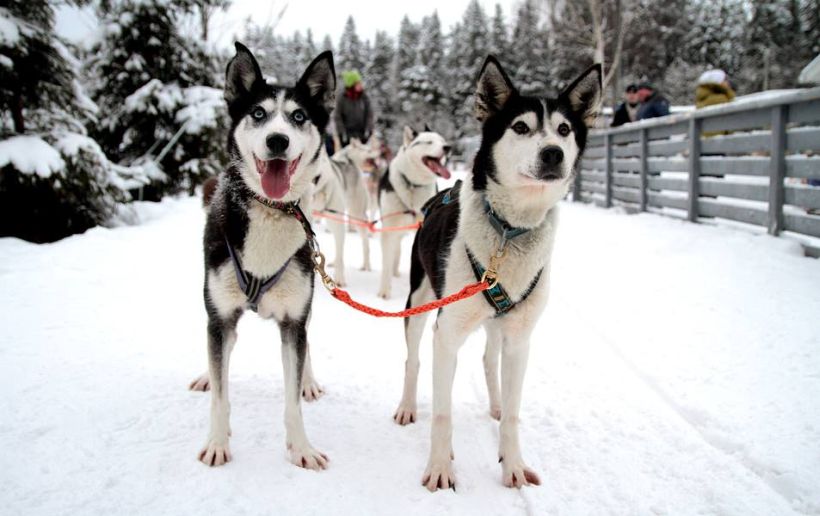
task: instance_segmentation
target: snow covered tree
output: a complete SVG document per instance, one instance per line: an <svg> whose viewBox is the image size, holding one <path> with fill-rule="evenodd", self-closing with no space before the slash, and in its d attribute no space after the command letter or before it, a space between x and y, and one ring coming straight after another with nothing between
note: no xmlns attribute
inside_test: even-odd
<svg viewBox="0 0 820 516"><path fill-rule="evenodd" d="M349 16L345 24L344 30L340 39L338 51L335 53L336 67L339 72L350 70L362 71L365 65L365 61L362 54L362 44L356 32L355 22L352 16Z"/></svg>
<svg viewBox="0 0 820 516"><path fill-rule="evenodd" d="M224 103L221 90L213 88L216 67L199 43L181 36L177 23L183 11L164 0L123 0L98 13L104 25L103 39L92 49L89 70L93 78L92 95L101 107L101 119L95 126L97 137L106 153L121 164L141 164L151 171L151 184L144 189L145 198L158 199L163 195L183 190L189 191L206 177L217 173L222 167L224 151Z"/></svg>
<svg viewBox="0 0 820 516"><path fill-rule="evenodd" d="M789 87L794 85L801 66L794 51L798 48L797 39L800 35L800 23L797 3L789 0L750 0L751 14L749 23L744 29L746 40L741 78L752 91L764 89Z"/></svg>
<svg viewBox="0 0 820 516"><path fill-rule="evenodd" d="M0 7L0 67L3 79L0 83L0 236L15 236L37 242L52 241L109 221L119 203L128 199L127 189L139 186L145 179L140 169L128 169L112 164L94 140L87 136L85 124L94 124L98 115L97 106L88 98L78 80L79 63L72 50L54 34L54 9L50 2L33 0L11 0Z"/></svg>
<svg viewBox="0 0 820 516"><path fill-rule="evenodd" d="M436 11L430 16L425 17L422 21L419 42L414 65L400 71L400 86L398 98L403 115L403 124L408 124L414 127L422 127L426 124L445 135L452 131L452 123L442 110L446 97L444 81L445 72L444 51L444 44L440 21Z"/></svg>
<svg viewBox="0 0 820 516"><path fill-rule="evenodd" d="M513 30L512 41L528 43L524 45L514 45L510 53L509 71L515 77L516 85L523 94L544 94L551 86L550 67L551 67L548 37L543 29L537 5L534 0L525 0L518 9Z"/></svg>
<svg viewBox="0 0 820 516"><path fill-rule="evenodd" d="M485 12L477 0L472 0L466 9L461 22L454 27L450 37L450 48L446 58L447 78L447 91L449 91L449 115L456 125L453 137L459 138L465 135L476 135L479 127L473 116L473 97L476 85L475 80L479 70L490 50L487 35L489 31L488 20Z"/></svg>
<svg viewBox="0 0 820 516"><path fill-rule="evenodd" d="M376 131L381 133L383 137L390 139L396 126L396 109L392 86L392 73L395 50L393 40L386 31L377 31L375 37L370 59L365 69L364 77L367 82L367 89L376 117L375 121Z"/></svg>
<svg viewBox="0 0 820 516"><path fill-rule="evenodd" d="M507 24L500 4L496 4L494 14L491 23L491 28L490 51L500 59L502 63L507 59L510 51L510 44Z"/></svg>

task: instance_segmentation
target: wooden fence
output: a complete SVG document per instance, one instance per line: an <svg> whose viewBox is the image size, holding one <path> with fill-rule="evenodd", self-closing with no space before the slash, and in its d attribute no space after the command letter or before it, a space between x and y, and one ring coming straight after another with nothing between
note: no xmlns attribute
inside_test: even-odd
<svg viewBox="0 0 820 516"><path fill-rule="evenodd" d="M705 217L724 219L765 227L772 236L787 231L820 239L820 188L806 184L806 179L820 180L820 87L712 107L688 113L647 120L619 127L591 132L574 186L573 200L594 203L604 207L622 205L637 211L652 211L684 217L693 222ZM802 239L808 255L820 257L820 247L811 239Z"/></svg>

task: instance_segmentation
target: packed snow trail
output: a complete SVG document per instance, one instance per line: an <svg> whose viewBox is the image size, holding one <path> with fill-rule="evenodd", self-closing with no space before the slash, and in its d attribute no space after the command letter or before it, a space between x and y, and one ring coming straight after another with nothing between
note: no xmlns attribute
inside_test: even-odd
<svg viewBox="0 0 820 516"><path fill-rule="evenodd" d="M420 484L429 446L432 355L429 330L422 345L418 423L401 428L390 419L400 398L405 354L401 321L374 319L342 305L317 284L310 338L314 370L327 394L317 402L303 405L307 433L315 447L331 456L330 469L319 473L294 468L285 458L281 364L276 326L251 314L242 319L231 369L232 462L221 468L206 468L195 457L207 435L209 395L186 391L187 383L205 369L205 315L202 303L201 233L204 216L197 198L138 204L141 225L91 231L53 244L39 245L0 238L0 385L4 394L0 401L0 476L4 514L714 514L820 514L820 262L801 257L797 244L736 230L689 224L653 215L628 215L586 206L564 204L555 254L551 301L534 334L522 410L521 438L524 458L542 477L540 488L504 489L497 460L498 424L489 417L482 368L483 334L475 334L462 349L454 390L454 450L458 490L430 494ZM359 272L357 236L351 235L347 253L349 291L364 302L389 309L402 309L407 289L407 253L402 278L394 280L394 299L387 304L376 297L378 272ZM332 249L330 234L318 231L324 249Z"/></svg>

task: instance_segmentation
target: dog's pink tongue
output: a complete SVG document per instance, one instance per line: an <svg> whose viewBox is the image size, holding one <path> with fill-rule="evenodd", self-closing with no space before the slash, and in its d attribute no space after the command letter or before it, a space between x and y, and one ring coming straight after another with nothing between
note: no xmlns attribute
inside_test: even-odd
<svg viewBox="0 0 820 516"><path fill-rule="evenodd" d="M450 179L451 175L450 171L440 163L440 161L430 158L424 158L424 161L427 167L431 169L434 173L441 177L445 179Z"/></svg>
<svg viewBox="0 0 820 516"><path fill-rule="evenodd" d="M280 199L286 195L289 190L290 175L288 170L287 161L282 159L273 159L263 163L261 171L261 183L263 190L268 197L275 199Z"/></svg>

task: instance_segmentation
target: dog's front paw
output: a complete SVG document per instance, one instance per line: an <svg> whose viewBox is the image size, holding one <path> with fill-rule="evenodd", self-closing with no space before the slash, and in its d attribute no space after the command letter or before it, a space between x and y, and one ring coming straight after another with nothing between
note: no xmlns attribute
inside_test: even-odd
<svg viewBox="0 0 820 516"><path fill-rule="evenodd" d="M494 420L500 421L501 417L501 407L499 406L491 406L490 409L490 414L491 418L496 419Z"/></svg>
<svg viewBox="0 0 820 516"><path fill-rule="evenodd" d="M210 390L209 379L209 373L204 373L192 381L189 385L189 390L194 391L204 392Z"/></svg>
<svg viewBox="0 0 820 516"><path fill-rule="evenodd" d="M398 424L403 426L412 423L416 422L416 405L402 401L399 406L393 417L394 421Z"/></svg>
<svg viewBox="0 0 820 516"><path fill-rule="evenodd" d="M198 456L199 460L206 465L211 466L221 466L231 461L232 459L227 439L223 440L219 439L210 439L206 445L200 452Z"/></svg>
<svg viewBox="0 0 820 516"><path fill-rule="evenodd" d="M422 483L430 492L434 492L439 489L452 488L455 492L455 477L452 470L452 460L431 460L429 463L422 479Z"/></svg>
<svg viewBox="0 0 820 516"><path fill-rule="evenodd" d="M369 263L365 263L360 269L361 271L365 271L367 272L372 271L371 265Z"/></svg>
<svg viewBox="0 0 820 516"><path fill-rule="evenodd" d="M381 288L378 293L378 297L382 298L382 299L386 300L390 299L391 295L391 289L388 287L384 288Z"/></svg>
<svg viewBox="0 0 820 516"><path fill-rule="evenodd" d="M315 380L310 379L303 382L302 387L302 396L304 400L310 402L318 400L325 392Z"/></svg>
<svg viewBox="0 0 820 516"><path fill-rule="evenodd" d="M295 465L307 469L318 470L316 471L327 469L329 461L327 456L308 445L299 447L293 446L289 446L289 451L290 461Z"/></svg>
<svg viewBox="0 0 820 516"><path fill-rule="evenodd" d="M541 482L539 476L530 468L520 460L516 461L512 461L509 463L502 458L503 484L507 487L514 488L519 488L526 485L540 485Z"/></svg>

